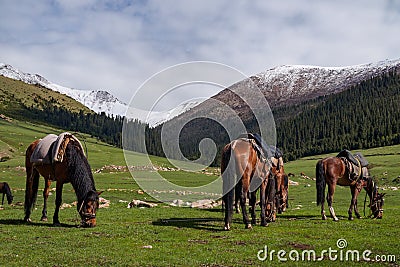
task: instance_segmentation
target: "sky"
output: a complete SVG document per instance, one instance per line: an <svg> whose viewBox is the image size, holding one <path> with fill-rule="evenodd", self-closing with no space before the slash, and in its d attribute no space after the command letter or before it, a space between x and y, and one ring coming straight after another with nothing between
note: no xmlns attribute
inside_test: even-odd
<svg viewBox="0 0 400 267"><path fill-rule="evenodd" d="M140 1L118 0L113 1L93 0L44 0L40 1L22 0L0 0L0 62L9 64L25 72L40 74L52 82L72 88L88 90L106 90L127 103L147 79L166 68L189 61L211 61L228 65L250 76L280 65L348 66L400 58L400 1L392 0L338 0L334 1L320 0L257 0L253 1L235 0L158 0Z"/></svg>

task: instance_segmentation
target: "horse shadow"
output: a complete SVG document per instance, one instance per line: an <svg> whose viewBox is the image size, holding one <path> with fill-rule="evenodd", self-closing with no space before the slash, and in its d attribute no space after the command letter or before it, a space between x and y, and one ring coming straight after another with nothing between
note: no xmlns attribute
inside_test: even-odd
<svg viewBox="0 0 400 267"><path fill-rule="evenodd" d="M224 231L223 228L223 219L208 217L210 218L178 218L174 217L174 218L163 219L159 219L155 221L152 222L153 225L158 226L166 226L180 228L188 228L200 230L204 230L214 232L219 232ZM219 223L214 223L217 222Z"/></svg>
<svg viewBox="0 0 400 267"><path fill-rule="evenodd" d="M75 228L79 227L77 225L73 225L61 223L61 225L57 226L54 225L50 223L36 222L30 222L28 223L21 219L0 219L0 225L6 225L25 226L23 225L30 226L40 227L63 228Z"/></svg>

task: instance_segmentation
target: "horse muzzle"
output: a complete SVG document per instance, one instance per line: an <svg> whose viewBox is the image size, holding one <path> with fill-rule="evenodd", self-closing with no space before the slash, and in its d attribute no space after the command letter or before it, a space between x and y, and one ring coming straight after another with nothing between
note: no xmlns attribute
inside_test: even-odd
<svg viewBox="0 0 400 267"><path fill-rule="evenodd" d="M92 228L96 226L96 218L92 218L87 220L82 220L80 226L78 227L88 228Z"/></svg>
<svg viewBox="0 0 400 267"><path fill-rule="evenodd" d="M89 228L95 227L96 225L96 214L84 213L82 214L81 215L81 222L80 227Z"/></svg>

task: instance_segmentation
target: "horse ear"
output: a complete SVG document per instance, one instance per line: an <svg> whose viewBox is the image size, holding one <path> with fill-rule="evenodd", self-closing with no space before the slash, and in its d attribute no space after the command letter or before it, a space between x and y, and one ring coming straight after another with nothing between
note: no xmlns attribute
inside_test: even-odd
<svg viewBox="0 0 400 267"><path fill-rule="evenodd" d="M104 191L99 191L96 193L100 196Z"/></svg>

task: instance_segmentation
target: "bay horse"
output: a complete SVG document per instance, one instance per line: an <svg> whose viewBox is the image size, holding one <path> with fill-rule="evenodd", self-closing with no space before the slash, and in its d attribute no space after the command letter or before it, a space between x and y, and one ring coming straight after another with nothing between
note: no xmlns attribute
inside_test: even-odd
<svg viewBox="0 0 400 267"><path fill-rule="evenodd" d="M232 221L234 201L234 195L238 196L240 203L244 223L246 229L252 228L252 224L256 224L256 216L255 212L256 198L256 191L260 188L261 223L262 227L267 225L266 216L266 205L267 201L266 197L267 193L268 177L272 176L271 175L269 159L259 157L258 153L254 148L250 140L244 139L237 139L228 144L223 148L221 158L221 172L223 184L223 200L225 212L224 223L224 230L230 230ZM248 196L249 198L250 211L252 219L250 223L246 209L246 202Z"/></svg>
<svg viewBox="0 0 400 267"><path fill-rule="evenodd" d="M25 165L26 167L26 185L24 209L25 213L24 221L31 222L31 213L36 202L40 175L44 176L45 182L45 187L43 192L44 202L42 213L41 221L47 221L47 201L52 181L56 181L56 198L55 203L56 205L53 217L53 224L60 227L59 216L59 210L62 203L62 191L64 183L71 183L74 189L77 199L77 209L81 218L81 222L80 226L85 227L92 227L96 226L96 211L99 206L99 194L95 188L95 184L90 166L79 142L70 135L65 138L69 138L65 148L65 154L61 162L54 162L51 164L37 164L31 162L31 156L41 140L36 140L29 145L26 151Z"/></svg>
<svg viewBox="0 0 400 267"><path fill-rule="evenodd" d="M355 214L357 218L361 218L357 206L357 198L363 187L365 189L370 199L370 207L373 214L374 218L381 219L383 214L383 198L385 194L380 194L374 181L370 175L367 167L362 167L358 179L353 181L349 178L351 174L349 170L342 159L338 157L328 157L317 162L316 169L317 205L321 205L321 211L322 219L326 221L326 217L324 209L324 197L326 184L328 187L328 191L326 199L328 204L330 213L334 221L338 221L338 219L333 208L332 203L336 185L345 186L349 186L351 191L352 198L348 212L348 219L353 220L352 212L354 207Z"/></svg>
<svg viewBox="0 0 400 267"><path fill-rule="evenodd" d="M277 167L273 165L272 170L273 175L275 176L276 184L276 205L278 213L280 214L283 212L285 212L288 207L288 197L289 181L288 176L285 172L284 169L283 164L279 167Z"/></svg>
<svg viewBox="0 0 400 267"><path fill-rule="evenodd" d="M1 183L0 184L0 193L2 193L2 205L4 204L4 200L5 196L7 197L7 201L9 205L11 204L13 200L13 196L10 188L8 184L9 183L3 182Z"/></svg>

